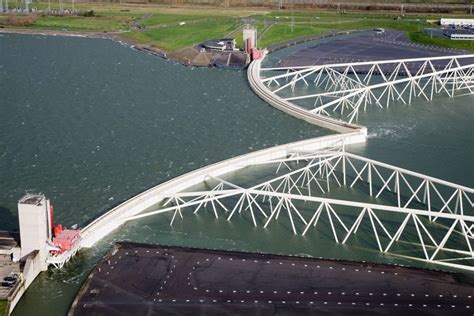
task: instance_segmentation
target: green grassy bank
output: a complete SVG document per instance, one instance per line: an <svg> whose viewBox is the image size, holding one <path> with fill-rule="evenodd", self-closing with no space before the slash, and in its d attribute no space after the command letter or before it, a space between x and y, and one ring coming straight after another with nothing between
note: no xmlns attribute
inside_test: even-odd
<svg viewBox="0 0 474 316"><path fill-rule="evenodd" d="M6 300L0 299L0 316L6 316L7 314L7 309L8 301Z"/></svg>
<svg viewBox="0 0 474 316"><path fill-rule="evenodd" d="M435 27L427 22L442 17L437 15L416 15L399 16L395 14L359 12L345 13L306 11L270 11L250 9L222 9L187 7L168 7L148 5L129 5L94 3L77 3L74 8L83 12L94 10L92 17L78 16L49 16L41 14L25 15L0 15L0 26L8 28L19 28L37 30L55 30L89 32L113 32L132 42L153 46L169 52L175 51L212 38L223 37L232 33L237 39L238 46L242 44L240 27L246 23L253 25L259 30L266 30L259 40L259 47L265 47L303 36L355 29L370 29L377 27L395 29L405 32L412 42L449 48L474 50L472 41L456 41L427 35L422 31L426 28ZM48 8L48 2L33 2L31 6L43 10ZM64 3L64 9L72 9L72 3ZM51 9L58 9L58 3L51 3ZM244 21L243 17L252 21Z"/></svg>

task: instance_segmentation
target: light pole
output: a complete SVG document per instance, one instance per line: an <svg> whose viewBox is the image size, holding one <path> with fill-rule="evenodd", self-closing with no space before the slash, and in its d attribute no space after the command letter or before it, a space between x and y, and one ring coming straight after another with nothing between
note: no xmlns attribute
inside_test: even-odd
<svg viewBox="0 0 474 316"><path fill-rule="evenodd" d="M293 0L291 0L291 21L292 19L291 24L291 31L293 34L294 28L294 22L293 7Z"/></svg>

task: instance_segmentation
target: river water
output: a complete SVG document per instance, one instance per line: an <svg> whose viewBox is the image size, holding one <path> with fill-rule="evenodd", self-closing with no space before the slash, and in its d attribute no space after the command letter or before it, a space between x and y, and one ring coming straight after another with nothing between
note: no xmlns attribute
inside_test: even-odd
<svg viewBox="0 0 474 316"><path fill-rule="evenodd" d="M330 132L299 121L270 107L253 94L247 84L244 71L189 68L138 52L107 40L37 36L3 35L0 41L0 229L12 230L17 228L16 201L26 190L41 191L49 197L55 206L56 222L83 225L120 202L154 185L207 164L277 144L329 134ZM394 263L406 263L361 247L336 247L321 235L316 248L313 239L290 235L277 226L269 230L257 229L240 219L228 223L203 214L169 227L169 216L151 218L130 223L92 249L83 251L63 271L51 271L40 275L27 292L15 311L14 315L64 315L90 270L115 240L127 239L146 242L214 248L319 256ZM359 118L359 122L369 127L368 143L351 146L352 152L468 186L473 186L473 166L474 142L471 125L474 115L472 95L453 99L443 98L430 103L418 101L409 106L370 112Z"/></svg>

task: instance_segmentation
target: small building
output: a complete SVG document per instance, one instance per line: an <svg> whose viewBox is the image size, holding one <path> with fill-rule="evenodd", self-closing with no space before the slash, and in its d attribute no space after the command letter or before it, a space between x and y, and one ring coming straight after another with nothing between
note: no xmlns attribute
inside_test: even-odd
<svg viewBox="0 0 474 316"><path fill-rule="evenodd" d="M220 39L216 39L210 40L203 42L200 46L208 50L219 51L236 51L236 42L234 38L224 38Z"/></svg>
<svg viewBox="0 0 474 316"><path fill-rule="evenodd" d="M474 26L474 19L469 19L449 18L442 18L440 21L440 25L443 27L468 27L473 28Z"/></svg>
<svg viewBox="0 0 474 316"><path fill-rule="evenodd" d="M14 262L19 262L20 260L21 251L19 243L20 241L20 237L18 233L11 232L5 231L0 231L0 256L5 256L9 258Z"/></svg>
<svg viewBox="0 0 474 316"><path fill-rule="evenodd" d="M443 31L443 35L451 39L452 40L474 40L474 29L446 29L444 30Z"/></svg>
<svg viewBox="0 0 474 316"><path fill-rule="evenodd" d="M59 229L55 228L55 235L52 241L54 246L58 248L57 250L50 251L54 254L61 254L65 252L73 249L78 244L81 239L80 234L80 229L62 229L62 226L56 226L61 228Z"/></svg>

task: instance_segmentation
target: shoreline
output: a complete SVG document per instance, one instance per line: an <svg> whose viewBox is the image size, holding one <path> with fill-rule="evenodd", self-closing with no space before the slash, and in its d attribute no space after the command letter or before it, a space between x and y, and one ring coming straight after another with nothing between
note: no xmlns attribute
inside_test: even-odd
<svg viewBox="0 0 474 316"><path fill-rule="evenodd" d="M111 40L119 44L126 46L130 48L160 57L164 59L169 59L179 63L187 66L190 65L168 57L167 53L155 47L147 45L137 44L122 37L116 32L93 32L73 31L51 30L30 29L10 28L0 28L0 34L12 34L29 35L52 36L74 37L98 39L106 39Z"/></svg>
<svg viewBox="0 0 474 316"><path fill-rule="evenodd" d="M97 39L104 39L111 40L117 43L138 51L165 59L186 66L198 67L221 68L209 61L207 64L200 62L196 62L188 57L180 55L180 52L192 50L199 54L194 46L184 48L177 51L168 53L156 47L149 45L135 43L119 35L122 33L114 32L94 32L74 31L52 30L29 29L15 28L0 28L0 34L40 35L41 36L54 36L75 37ZM297 37L273 45L268 48L268 52L274 52L292 46L311 41L315 41L331 37L340 36L368 31L368 29L353 29L351 30L331 32L323 34L317 34ZM217 56L219 52L207 52L202 54L207 54L210 61L213 56ZM234 69L246 69L249 65L244 65L240 67L234 67L228 66L225 68Z"/></svg>
<svg viewBox="0 0 474 316"><path fill-rule="evenodd" d="M217 59L221 54L233 53L232 52L207 51L203 52L199 51L196 45L188 47L169 53L154 46L143 44L138 44L123 37L117 32L95 32L73 31L51 30L25 29L17 28L0 28L0 34L11 34L30 35L53 36L76 37L99 39L106 39L135 50L177 63L184 66L199 67L238 69L238 70L245 69L248 65L243 64L235 65L223 65L213 63L213 59ZM237 52L233 52L235 57ZM238 53L243 53L239 51Z"/></svg>
<svg viewBox="0 0 474 316"><path fill-rule="evenodd" d="M54 36L75 37L97 39L103 39L110 40L134 50L148 54L186 66L196 67L219 68L224 68L241 70L245 69L248 65L220 65L212 62L213 58L219 57L220 54L226 54L231 52L208 51L202 52L198 50L197 46L191 46L172 52L166 52L154 46L143 44L138 44L121 36L120 37L121 32L94 32L74 31L52 30L26 29L16 28L0 28L0 34L40 35L41 36ZM236 51L232 53L235 55ZM243 54L240 50L239 53ZM204 56L204 58L199 57Z"/></svg>

